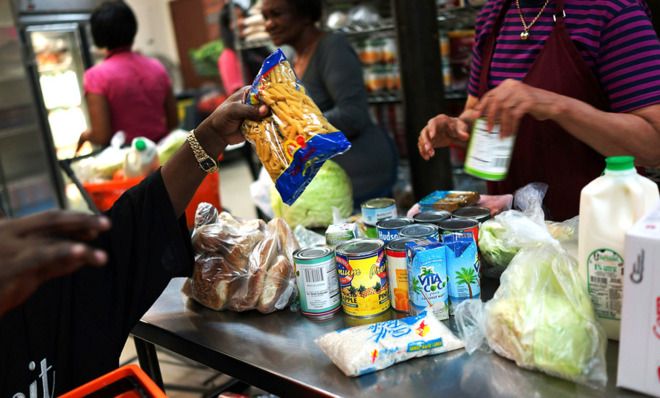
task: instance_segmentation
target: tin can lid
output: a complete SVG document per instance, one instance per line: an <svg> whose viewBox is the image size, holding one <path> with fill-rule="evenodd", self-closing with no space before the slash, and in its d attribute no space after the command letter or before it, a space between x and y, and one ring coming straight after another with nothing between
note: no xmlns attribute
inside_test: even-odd
<svg viewBox="0 0 660 398"><path fill-rule="evenodd" d="M364 254L374 252L384 247L384 243L382 240L374 239L355 239L344 243L337 247L337 253L345 255L349 255Z"/></svg>
<svg viewBox="0 0 660 398"><path fill-rule="evenodd" d="M436 234L438 231L438 227L432 224L414 224L404 227L399 233L399 237L414 238L420 238L427 237L430 235Z"/></svg>
<svg viewBox="0 0 660 398"><path fill-rule="evenodd" d="M452 231L460 231L480 225L477 220L469 218L453 218L452 219L444 220L437 225L443 230Z"/></svg>
<svg viewBox="0 0 660 398"><path fill-rule="evenodd" d="M488 208L475 206L466 206L468 207L459 208L453 212L454 217L467 218L472 218L480 221L484 221L490 218L490 211Z"/></svg>
<svg viewBox="0 0 660 398"><path fill-rule="evenodd" d="M398 252L405 252L406 250L406 244L412 242L416 242L420 241L420 239L412 238L399 238L388 243L386 247L387 250Z"/></svg>
<svg viewBox="0 0 660 398"><path fill-rule="evenodd" d="M375 198L366 201L361 204L361 207L366 208L384 208L395 205L396 203L394 199L388 198Z"/></svg>
<svg viewBox="0 0 660 398"><path fill-rule="evenodd" d="M395 218L390 218L382 220L377 223L377 227L386 229L397 228L401 228L413 224L413 220L408 218L402 217L393 217Z"/></svg>
<svg viewBox="0 0 660 398"><path fill-rule="evenodd" d="M326 246L315 246L317 247L312 247L298 250L294 252L293 257L298 260L312 260L322 258L332 254L333 250Z"/></svg>
<svg viewBox="0 0 660 398"><path fill-rule="evenodd" d="M446 211L438 210L432 210L430 211L425 211L417 214L413 217L415 222L420 223L434 223L442 221L447 219L451 217L451 213Z"/></svg>

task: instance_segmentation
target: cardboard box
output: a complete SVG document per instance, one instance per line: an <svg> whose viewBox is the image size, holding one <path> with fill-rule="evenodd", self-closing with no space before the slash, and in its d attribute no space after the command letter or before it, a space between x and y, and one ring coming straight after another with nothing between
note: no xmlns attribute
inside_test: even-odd
<svg viewBox="0 0 660 398"><path fill-rule="evenodd" d="M627 388L660 397L660 201L652 211L647 214L627 232L625 243L623 302L619 354L617 386Z"/></svg>

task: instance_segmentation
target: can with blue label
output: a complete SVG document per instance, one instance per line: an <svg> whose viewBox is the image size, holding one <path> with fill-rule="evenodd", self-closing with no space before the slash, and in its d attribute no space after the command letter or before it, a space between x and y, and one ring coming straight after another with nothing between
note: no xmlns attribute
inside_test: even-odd
<svg viewBox="0 0 660 398"><path fill-rule="evenodd" d="M413 220L408 218L402 217L398 217L396 218L391 218L379 221L377 224L378 239L382 240L386 243L399 238L399 232L405 227L413 224L415 222Z"/></svg>
<svg viewBox="0 0 660 398"><path fill-rule="evenodd" d="M362 216L364 224L371 226L376 226L379 221L390 218L397 217L397 209L395 200L390 198L376 198L363 202L361 205Z"/></svg>
<svg viewBox="0 0 660 398"><path fill-rule="evenodd" d="M339 310L341 302L334 250L325 246L320 246L298 250L293 254L294 259L296 279L299 293L301 312L308 317L320 320L330 318Z"/></svg>
<svg viewBox="0 0 660 398"><path fill-rule="evenodd" d="M401 229L399 236L401 238L425 239L429 239L439 241L439 230L438 226L431 224L412 224Z"/></svg>

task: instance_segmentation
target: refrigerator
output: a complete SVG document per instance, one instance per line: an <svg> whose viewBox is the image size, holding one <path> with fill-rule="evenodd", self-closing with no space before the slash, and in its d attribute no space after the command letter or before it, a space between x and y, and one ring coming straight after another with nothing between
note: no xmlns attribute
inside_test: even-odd
<svg viewBox="0 0 660 398"><path fill-rule="evenodd" d="M104 0L12 0L14 20L23 53L24 65L32 90L43 140L50 162L59 207L79 209L87 208L79 190L61 170L59 162L75 157L77 143L81 133L89 127L89 118L83 91L83 75L85 70L101 59L100 53L93 48L89 20L92 10Z"/></svg>
<svg viewBox="0 0 660 398"><path fill-rule="evenodd" d="M59 177L54 168L55 156L47 145L35 91L33 90L32 79L26 69L24 49L19 38L20 34L9 2L0 0L0 212L8 216L20 216L47 209L63 206L61 186L57 182Z"/></svg>

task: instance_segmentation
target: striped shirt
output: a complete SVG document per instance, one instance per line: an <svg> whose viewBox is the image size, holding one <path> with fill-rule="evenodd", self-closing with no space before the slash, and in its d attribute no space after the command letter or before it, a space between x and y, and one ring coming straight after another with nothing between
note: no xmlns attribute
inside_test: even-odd
<svg viewBox="0 0 660 398"><path fill-rule="evenodd" d="M643 0L565 0L566 24L569 35L580 53L599 81L608 98L613 112L628 112L651 105L660 104L660 42L650 20L649 10ZM503 2L511 2L502 27L499 33L491 65L488 88L493 88L508 78L523 80L553 29L554 0L551 0L539 19L529 31L529 38L525 41L521 40L522 25L517 7L513 0L489 0L478 15L476 35L468 92L475 97L478 93L483 49L486 39L492 30ZM537 0L519 0L527 25L538 14L544 2Z"/></svg>

